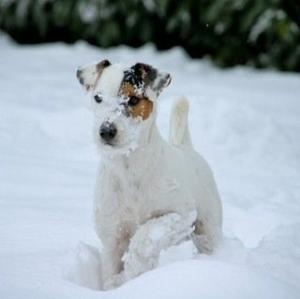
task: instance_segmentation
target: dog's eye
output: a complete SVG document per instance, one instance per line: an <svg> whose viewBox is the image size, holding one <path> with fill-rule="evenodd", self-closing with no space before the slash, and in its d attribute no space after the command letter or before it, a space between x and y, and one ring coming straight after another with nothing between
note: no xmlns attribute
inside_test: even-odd
<svg viewBox="0 0 300 299"><path fill-rule="evenodd" d="M135 96L131 96L129 99L128 104L129 106L133 106L137 105L140 100L139 98Z"/></svg>
<svg viewBox="0 0 300 299"><path fill-rule="evenodd" d="M96 94L94 97L94 99L97 103L101 103L103 99L101 95L100 94Z"/></svg>

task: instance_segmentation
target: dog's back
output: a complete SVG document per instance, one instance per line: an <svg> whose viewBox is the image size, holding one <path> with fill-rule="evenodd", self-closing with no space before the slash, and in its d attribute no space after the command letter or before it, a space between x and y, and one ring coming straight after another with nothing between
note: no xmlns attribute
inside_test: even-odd
<svg viewBox="0 0 300 299"><path fill-rule="evenodd" d="M181 97L173 105L171 113L170 122L169 143L176 148L176 152L180 151L182 153L174 161L179 165L180 156L184 161L181 167L181 172L187 181L183 184L190 187L190 191L195 199L198 216L195 225L195 233L193 239L194 242L200 251L211 251L221 234L222 218L222 206L213 175L211 170L205 159L194 150L191 139L188 126L188 115L189 105L188 101L185 97ZM191 174L196 170L197 175L195 176ZM176 171L171 171L171 173L176 173ZM185 173L183 169L187 168Z"/></svg>

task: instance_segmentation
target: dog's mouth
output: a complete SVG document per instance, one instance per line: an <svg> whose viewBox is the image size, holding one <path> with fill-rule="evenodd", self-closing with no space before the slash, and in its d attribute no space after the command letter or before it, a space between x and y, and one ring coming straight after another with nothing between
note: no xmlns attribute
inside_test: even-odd
<svg viewBox="0 0 300 299"><path fill-rule="evenodd" d="M102 141L102 142L105 146L112 147L116 145L112 142L110 141Z"/></svg>
<svg viewBox="0 0 300 299"><path fill-rule="evenodd" d="M128 155L136 149L136 144L128 143L124 144L120 144L116 142L108 141L101 141L101 145L102 145L100 148L102 154L115 155L124 155L124 154Z"/></svg>

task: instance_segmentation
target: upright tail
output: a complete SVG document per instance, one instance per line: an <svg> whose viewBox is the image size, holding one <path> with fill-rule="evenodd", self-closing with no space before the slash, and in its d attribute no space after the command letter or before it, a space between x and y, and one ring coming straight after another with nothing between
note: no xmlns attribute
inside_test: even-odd
<svg viewBox="0 0 300 299"><path fill-rule="evenodd" d="M188 125L188 115L189 105L188 100L184 97L179 97L181 98L177 99L172 108L170 120L169 136L169 140L170 144L175 145L187 145L192 146Z"/></svg>

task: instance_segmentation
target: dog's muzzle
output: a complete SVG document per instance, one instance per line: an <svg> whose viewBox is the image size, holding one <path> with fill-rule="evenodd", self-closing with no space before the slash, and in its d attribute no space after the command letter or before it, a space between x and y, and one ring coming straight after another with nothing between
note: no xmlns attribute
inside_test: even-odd
<svg viewBox="0 0 300 299"><path fill-rule="evenodd" d="M99 132L100 136L105 142L110 143L116 135L117 134L117 130L116 126L112 123L108 122L104 122L101 126Z"/></svg>

